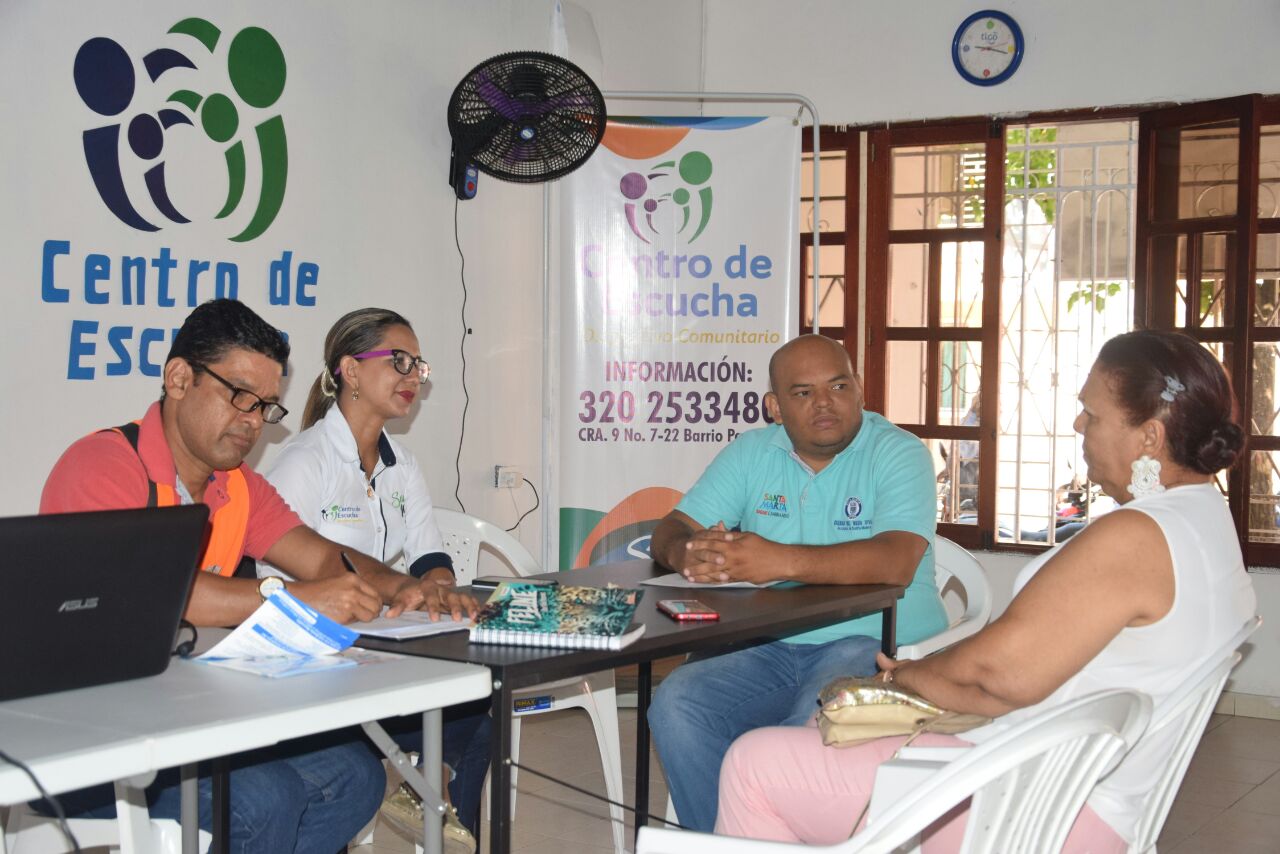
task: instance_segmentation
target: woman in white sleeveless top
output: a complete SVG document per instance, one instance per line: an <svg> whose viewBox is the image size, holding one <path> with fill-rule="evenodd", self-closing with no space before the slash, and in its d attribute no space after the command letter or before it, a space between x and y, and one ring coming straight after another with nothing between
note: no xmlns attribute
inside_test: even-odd
<svg viewBox="0 0 1280 854"><path fill-rule="evenodd" d="M963 737L921 735L915 745L978 743L1047 707L1103 689L1130 688L1150 694L1158 714L1169 693L1229 639L1255 611L1256 598L1242 560L1234 522L1212 476L1235 461L1243 442L1228 378L1219 363L1199 343L1176 333L1140 331L1118 336L1105 344L1081 393L1075 429L1081 434L1089 478L1122 506L1094 521L1076 537L1036 558L1019 574L1010 608L983 631L941 653L919 661L899 662L880 656L884 677L946 709L995 717L995 722ZM876 765L890 757L904 739L892 738L844 749L823 748L818 732L810 728L770 728L753 731L735 742L723 764L717 832L729 835L827 845L848 837L871 791ZM1138 819L1141 803L1176 734L1166 741L1148 740L1127 755L1118 768L1096 787L1067 840L1065 851L1125 851ZM924 835L925 851L954 851L962 838L965 814L955 811Z"/></svg>

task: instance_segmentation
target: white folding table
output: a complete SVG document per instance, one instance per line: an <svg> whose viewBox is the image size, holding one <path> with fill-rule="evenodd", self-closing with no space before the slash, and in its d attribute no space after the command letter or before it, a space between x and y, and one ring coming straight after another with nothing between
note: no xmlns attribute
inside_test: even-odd
<svg viewBox="0 0 1280 854"><path fill-rule="evenodd" d="M396 657L383 661L282 679L272 679L186 661L175 661L163 675L0 703L0 748L29 766L52 795L102 783L133 778L141 785L159 770L219 758L291 739L415 712L424 714L424 769L439 767L441 708L489 696L493 687L486 667L416 657ZM40 795L22 771L0 761L0 805L26 802ZM423 845L427 851L440 849L440 816L428 810ZM184 821L184 851L194 851L196 839L194 821ZM194 814L194 775L184 795L184 819ZM426 774L426 785L438 794L440 775Z"/></svg>

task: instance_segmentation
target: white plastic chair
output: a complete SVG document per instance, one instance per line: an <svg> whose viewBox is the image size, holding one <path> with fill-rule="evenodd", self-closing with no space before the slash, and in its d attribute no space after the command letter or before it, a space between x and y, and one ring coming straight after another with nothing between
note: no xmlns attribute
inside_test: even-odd
<svg viewBox="0 0 1280 854"><path fill-rule="evenodd" d="M1155 850L1156 842L1193 755L1229 674L1241 657L1238 649L1261 623L1261 617L1255 616L1246 621L1239 631L1208 660L1173 692L1153 720L1142 741L1160 737L1160 733L1169 730L1177 734L1174 748L1146 798L1133 842L1128 850L1131 854L1142 854Z"/></svg>
<svg viewBox="0 0 1280 854"><path fill-rule="evenodd" d="M961 852L1058 852L1095 782L1144 730L1151 715L1151 699L1137 692L1121 690L1096 693L1048 710L979 745L968 749L957 759L940 767L927 767L928 778L849 839L834 845L815 847L644 827L640 831L635 854L786 854L808 851L878 854L908 846L927 827L958 804L972 796ZM896 760L896 764L919 763L919 760Z"/></svg>
<svg viewBox="0 0 1280 854"><path fill-rule="evenodd" d="M613 671L609 670L587 676L551 682L515 692L512 725L512 759L518 762L521 719L526 716L568 708L581 708L589 715L596 736L608 798L619 803L623 802L622 764L617 706ZM482 545L491 549L507 562L519 577L532 575L543 571L536 560L515 537L488 522L457 511L437 508L434 512L447 552L451 556L459 586L469 584L476 577L479 554ZM625 854L625 822L621 807L609 805L615 854ZM517 768L511 770L511 817L515 817ZM536 700L520 711L521 701Z"/></svg>
<svg viewBox="0 0 1280 854"><path fill-rule="evenodd" d="M949 627L935 635L913 644L898 646L897 659L912 660L925 657L972 635L984 627L990 619L992 600L990 584L981 565L970 552L946 538L937 535L934 545L935 582L948 614ZM959 593L963 592L963 604ZM962 591L955 591L958 585Z"/></svg>
<svg viewBox="0 0 1280 854"><path fill-rule="evenodd" d="M150 818L146 804L144 790L117 781L115 785L117 819L69 818L68 825L82 849L107 847L125 854L156 852L163 854L180 854L182 833L179 823L173 820ZM3 837L9 854L47 854L51 852L68 852L72 850L70 842L63 833L56 819L36 813L26 804L11 806ZM211 835L202 829L199 833L199 851L207 851L211 843Z"/></svg>

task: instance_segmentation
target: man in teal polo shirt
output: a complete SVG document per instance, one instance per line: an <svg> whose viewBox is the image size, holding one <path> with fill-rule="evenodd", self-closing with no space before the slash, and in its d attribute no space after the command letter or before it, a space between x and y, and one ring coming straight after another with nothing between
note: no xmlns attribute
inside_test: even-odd
<svg viewBox="0 0 1280 854"><path fill-rule="evenodd" d="M935 587L932 545L936 518L935 475L931 455L920 440L873 412L864 412L861 388L845 349L832 339L808 334L786 344L772 356L766 405L775 425L748 432L723 449L675 509L653 531L652 557L693 580L705 582L784 580L820 584L890 583L908 586L898 609L897 638L912 643L946 628L946 616ZM873 674L880 641L880 616L876 614L742 650L692 660L675 670L659 687L648 717L681 824L706 833L715 829L720 764L733 739L760 726L802 725L815 715L819 690L837 676Z"/></svg>

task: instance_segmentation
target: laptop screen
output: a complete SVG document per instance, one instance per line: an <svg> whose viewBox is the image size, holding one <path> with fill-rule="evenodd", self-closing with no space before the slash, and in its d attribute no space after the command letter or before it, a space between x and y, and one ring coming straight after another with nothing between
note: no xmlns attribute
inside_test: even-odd
<svg viewBox="0 0 1280 854"><path fill-rule="evenodd" d="M168 667L176 632L191 590L207 526L208 508L202 504L173 507L60 514L0 519L0 591L0 648L7 651L0 659L0 701L153 675Z"/></svg>

